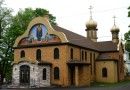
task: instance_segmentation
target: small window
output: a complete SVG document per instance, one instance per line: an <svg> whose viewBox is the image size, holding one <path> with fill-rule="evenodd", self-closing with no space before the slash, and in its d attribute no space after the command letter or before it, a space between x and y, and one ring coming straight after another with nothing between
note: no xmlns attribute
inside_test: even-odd
<svg viewBox="0 0 130 90"><path fill-rule="evenodd" d="M93 65L92 58L92 53L90 53L90 61L91 67L90 65L91 69L91 76L92 74Z"/></svg>
<svg viewBox="0 0 130 90"><path fill-rule="evenodd" d="M44 67L43 72L43 80L46 80L46 69Z"/></svg>
<svg viewBox="0 0 130 90"><path fill-rule="evenodd" d="M93 59L95 60L95 52L93 55Z"/></svg>
<svg viewBox="0 0 130 90"><path fill-rule="evenodd" d="M96 56L94 52L93 57L94 61L93 59L94 63L94 74L96 74L96 65L95 58L96 60L95 56Z"/></svg>
<svg viewBox="0 0 130 90"><path fill-rule="evenodd" d="M73 58L73 49L71 47L70 56L72 60Z"/></svg>
<svg viewBox="0 0 130 90"><path fill-rule="evenodd" d="M85 60L87 60L87 52L85 50Z"/></svg>
<svg viewBox="0 0 130 90"><path fill-rule="evenodd" d="M107 68L103 68L102 71L102 77L107 77Z"/></svg>
<svg viewBox="0 0 130 90"><path fill-rule="evenodd" d="M39 61L41 61L41 50L39 48L36 53L36 59Z"/></svg>
<svg viewBox="0 0 130 90"><path fill-rule="evenodd" d="M21 52L21 57L20 55L21 58L25 57L25 51L23 49Z"/></svg>
<svg viewBox="0 0 130 90"><path fill-rule="evenodd" d="M54 59L59 59L59 50L60 49L56 48L54 50Z"/></svg>
<svg viewBox="0 0 130 90"><path fill-rule="evenodd" d="M59 80L59 69L60 68L56 67L54 69L54 78L55 80Z"/></svg>
<svg viewBox="0 0 130 90"><path fill-rule="evenodd" d="M84 60L84 52L82 50L82 60Z"/></svg>

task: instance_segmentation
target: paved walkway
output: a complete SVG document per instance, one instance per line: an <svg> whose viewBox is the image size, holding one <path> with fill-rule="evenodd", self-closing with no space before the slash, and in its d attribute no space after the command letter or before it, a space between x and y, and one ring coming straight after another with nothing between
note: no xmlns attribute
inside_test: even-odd
<svg viewBox="0 0 130 90"><path fill-rule="evenodd" d="M57 87L53 88L51 87L47 88L33 89L28 89L30 88L24 89L26 88L20 89L11 89L12 90L130 90L130 83L125 84L120 86L112 87L99 87L101 88L97 87L61 87L55 88ZM3 90L9 90L9 89L3 88L0 89Z"/></svg>

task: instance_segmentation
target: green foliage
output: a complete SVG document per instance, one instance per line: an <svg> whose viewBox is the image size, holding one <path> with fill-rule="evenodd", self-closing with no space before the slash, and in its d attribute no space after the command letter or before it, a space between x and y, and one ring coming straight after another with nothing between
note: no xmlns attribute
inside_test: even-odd
<svg viewBox="0 0 130 90"><path fill-rule="evenodd" d="M128 12L128 17L130 17L130 5L128 8L129 11Z"/></svg>
<svg viewBox="0 0 130 90"><path fill-rule="evenodd" d="M11 16L12 10L12 9L5 7L3 7L2 3L3 5L3 0L0 0L0 4L1 2L0 7L0 39L2 39L2 38L5 34L7 30L8 26L9 28L9 23L11 22L12 14Z"/></svg>
<svg viewBox="0 0 130 90"><path fill-rule="evenodd" d="M11 65L10 65L8 69L6 70L9 72L6 72L6 77L5 75L6 81L11 81L12 79L12 69L13 69Z"/></svg>
<svg viewBox="0 0 130 90"><path fill-rule="evenodd" d="M124 38L126 41L125 45L125 49L129 52L130 52L130 30L124 34ZM128 17L130 17L130 5L128 8ZM130 25L128 26L129 28L130 26Z"/></svg>
<svg viewBox="0 0 130 90"><path fill-rule="evenodd" d="M11 12L12 14L12 9L5 7L4 2L4 0L0 0L0 77L1 75L0 82L1 82L0 85L2 83L5 77L7 72L8 72L8 70L10 67L10 62L11 58L9 57L12 57L10 53L11 52L9 48L10 48L9 42L7 41L5 41L6 35L7 31L8 33L8 29L10 25L10 24L12 21L12 16Z"/></svg>
<svg viewBox="0 0 130 90"><path fill-rule="evenodd" d="M130 51L130 41L127 41L125 44L125 48L129 53Z"/></svg>
<svg viewBox="0 0 130 90"><path fill-rule="evenodd" d="M107 83L95 82L91 83L91 86L96 87L111 87L123 85L129 83L130 83L130 81L128 80L124 80L126 81L123 81L115 83Z"/></svg>

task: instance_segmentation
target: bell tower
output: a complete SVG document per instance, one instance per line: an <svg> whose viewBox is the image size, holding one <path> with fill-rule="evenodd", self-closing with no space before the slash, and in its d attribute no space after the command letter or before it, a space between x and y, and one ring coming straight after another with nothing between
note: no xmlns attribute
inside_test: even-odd
<svg viewBox="0 0 130 90"><path fill-rule="evenodd" d="M89 9L90 9L90 19L86 24L86 29L85 29L87 32L87 38L91 39L92 41L97 42L97 29L98 31L97 26L96 20L95 22L92 18L92 11L93 7L91 5Z"/></svg>
<svg viewBox="0 0 130 90"><path fill-rule="evenodd" d="M112 28L111 27L112 38L112 42L117 43L119 42L119 36L118 36L120 29L116 26L115 21L115 17L116 19L115 15L113 18L114 18L114 24Z"/></svg>

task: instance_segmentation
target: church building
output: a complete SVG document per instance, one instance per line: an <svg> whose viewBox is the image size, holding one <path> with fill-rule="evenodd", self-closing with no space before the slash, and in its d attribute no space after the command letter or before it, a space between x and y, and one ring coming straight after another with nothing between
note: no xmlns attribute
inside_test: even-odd
<svg viewBox="0 0 130 90"><path fill-rule="evenodd" d="M70 31L56 25L52 25L49 21L49 17L46 16L42 17L37 17L32 20L29 24L24 34L17 38L14 44L14 60L12 64L13 64L13 80L12 84L16 86L22 85L26 85L38 87L46 87L54 85L68 86L72 85L79 86L90 86L91 81L92 82L106 82L110 83L119 82L123 80L124 80L124 72L123 47L122 43L119 39L118 35L119 33L119 29L114 22L114 26L111 29L112 36L112 40L110 41L97 42L97 23L90 16L90 20L86 23L86 27L85 31L88 35L85 37Z"/></svg>

